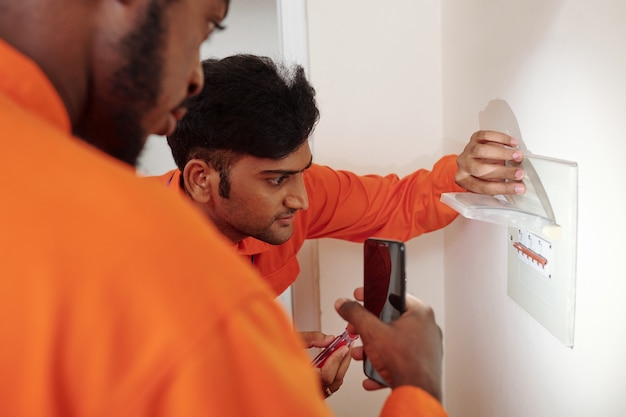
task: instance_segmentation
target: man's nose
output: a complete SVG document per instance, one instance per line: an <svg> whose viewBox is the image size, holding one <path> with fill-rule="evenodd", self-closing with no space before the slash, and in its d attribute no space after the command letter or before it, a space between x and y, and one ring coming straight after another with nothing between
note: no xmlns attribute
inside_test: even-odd
<svg viewBox="0 0 626 417"><path fill-rule="evenodd" d="M194 70L191 75L188 86L188 96L194 96L200 93L202 89L204 80L202 65L200 61L198 61L196 66Z"/></svg>
<svg viewBox="0 0 626 417"><path fill-rule="evenodd" d="M308 208L309 204L308 196L304 182L302 173L297 174L297 181L294 181L293 187L288 195L285 200L285 205L289 208L300 210L305 210Z"/></svg>

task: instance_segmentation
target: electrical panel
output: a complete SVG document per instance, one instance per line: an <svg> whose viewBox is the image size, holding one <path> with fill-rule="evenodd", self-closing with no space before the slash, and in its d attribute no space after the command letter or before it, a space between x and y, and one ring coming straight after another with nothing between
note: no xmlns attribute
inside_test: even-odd
<svg viewBox="0 0 626 417"><path fill-rule="evenodd" d="M576 271L578 170L577 163L525 153L521 167L525 172L524 182L527 190L524 195L489 196L471 193L445 193L440 200L468 218L507 226L507 291L509 296L568 347L572 347L574 342L575 294Z"/></svg>

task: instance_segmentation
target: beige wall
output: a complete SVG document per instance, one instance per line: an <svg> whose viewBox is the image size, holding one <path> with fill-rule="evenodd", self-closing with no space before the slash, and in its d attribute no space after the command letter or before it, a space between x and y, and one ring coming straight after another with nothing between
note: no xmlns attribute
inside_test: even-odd
<svg viewBox="0 0 626 417"><path fill-rule="evenodd" d="M626 4L618 0L507 0L396 1L392 2L310 0L308 6L311 78L319 93L322 120L313 140L316 161L360 172L406 172L432 163L442 152L459 152L470 133L480 127L480 114L493 99L507 103L527 148L537 154L574 161L579 164L579 219L575 340L573 349L566 348L506 294L506 227L459 219L444 231L416 239L408 245L410 290L434 305L445 332L445 404L452 417L626 416L623 390L626 385L626 273L622 267L625 198L622 191L622 159L626 152L626 51L624 47ZM339 333L343 325L332 309L332 302L361 282L361 245L327 240L320 242L320 262L322 329ZM342 390L328 400L340 416L376 416L384 395L362 392L360 364L354 363Z"/></svg>
<svg viewBox="0 0 626 417"><path fill-rule="evenodd" d="M311 81L317 91L321 120L312 141L315 161L339 169L351 170L362 174L395 172L402 175L419 168L429 168L442 154L440 64L441 59L439 2L432 0L397 0L393 2L354 0L312 0L307 2L309 33L309 57ZM328 239L319 240L321 307L322 331L339 334L345 326L332 307L336 297L352 297L352 290L362 284L362 245ZM407 271L409 291L421 297L434 306L438 317L443 321L443 231L417 238L407 245L408 259ZM338 416L377 416L388 391L369 393L362 389L363 374L360 362L353 362L343 388L328 400Z"/></svg>
<svg viewBox="0 0 626 417"><path fill-rule="evenodd" d="M626 416L624 392L626 385L626 304L623 300L626 287L621 236L626 229L622 173L626 125L626 25L626 4L620 0L526 0L522 1L474 0L446 0L442 1L443 42L443 124L447 150L459 147L458 137L479 126L479 115L493 99L506 101L528 149L534 153L574 161L579 164L578 259L574 349L565 347L506 295L506 228L459 219L445 232L446 404L452 417Z"/></svg>

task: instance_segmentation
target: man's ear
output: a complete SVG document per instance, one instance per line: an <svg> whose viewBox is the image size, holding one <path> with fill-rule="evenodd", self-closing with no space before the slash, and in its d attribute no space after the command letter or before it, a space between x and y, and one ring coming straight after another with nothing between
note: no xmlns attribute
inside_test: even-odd
<svg viewBox="0 0 626 417"><path fill-rule="evenodd" d="M186 164L182 173L185 191L195 202L202 203L206 203L210 201L211 197L211 190L216 176L219 182L219 173L207 164L204 160L198 159L192 159Z"/></svg>

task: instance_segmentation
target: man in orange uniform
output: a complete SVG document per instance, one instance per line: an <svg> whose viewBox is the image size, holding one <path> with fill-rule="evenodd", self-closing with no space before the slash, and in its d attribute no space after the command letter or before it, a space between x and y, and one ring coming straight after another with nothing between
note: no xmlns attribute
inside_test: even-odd
<svg viewBox="0 0 626 417"><path fill-rule="evenodd" d="M219 60L211 58L203 62L205 85L201 93L190 101L188 112L168 140L178 168L155 178L177 193L186 194L205 215L236 247L237 252L255 267L278 295L294 282L300 270L297 255L305 240L328 237L360 242L373 235L406 241L423 233L439 229L450 223L458 214L440 201L441 193L466 190L490 194L524 192L523 184L500 180L522 178L522 170L504 166L503 161L510 159L521 160L521 152L514 150L515 139L497 132L476 132L461 155L447 155L440 159L430 171L421 169L401 179L395 175L379 176L375 175L359 176L349 171L339 171L313 163L308 140L319 118L314 89L306 79L302 67L283 68L269 58L250 55L236 55ZM349 357L340 358L343 351L332 356L319 373L328 395L340 388L349 364ZM302 332L306 346L326 346L333 338L318 332Z"/></svg>
<svg viewBox="0 0 626 417"><path fill-rule="evenodd" d="M159 187L137 179L131 166L150 132L169 134L184 111L184 100L201 90L203 79L198 60L198 47L226 16L228 0L0 0L0 123L4 130L0 160L4 172L3 201L0 207L0 415L16 417L47 416L328 416L330 412L317 388L319 383L286 317L265 282L224 243L223 237L189 206ZM363 338L364 349L393 386L382 416L406 415L445 416L441 404L441 335L429 308L411 298L408 312L391 327L378 321L355 302L339 300L337 310Z"/></svg>
<svg viewBox="0 0 626 417"><path fill-rule="evenodd" d="M505 160L521 160L521 152L512 148L516 143L515 138L496 132L476 132L461 156L448 155L441 158L430 171L421 169L401 179L393 174L360 176L313 163L308 140L319 117L314 90L305 77L302 67L283 69L269 58L250 55L236 55L219 60L209 59L203 62L205 85L200 94L191 100L187 114L167 140L178 168L155 178L178 193L187 194L193 202L237 248L238 253L254 265L278 295L294 282L299 272L297 255L305 240L326 237L362 242L368 237L377 236L405 241L448 225L459 213L439 201L441 194L447 192L469 191L492 194L525 192L523 183L503 181L523 178L522 170L502 165Z"/></svg>

